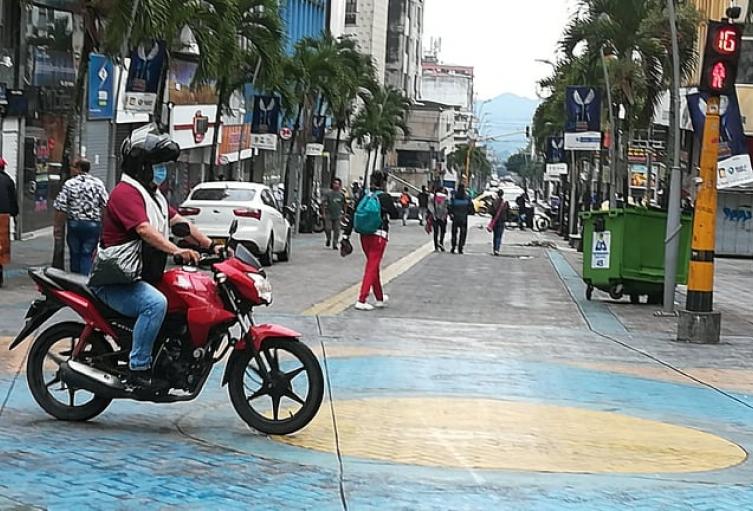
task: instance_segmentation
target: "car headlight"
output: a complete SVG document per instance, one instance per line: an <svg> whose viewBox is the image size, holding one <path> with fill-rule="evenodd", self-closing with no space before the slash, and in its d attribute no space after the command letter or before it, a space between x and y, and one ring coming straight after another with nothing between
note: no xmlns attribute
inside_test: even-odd
<svg viewBox="0 0 753 511"><path fill-rule="evenodd" d="M272 291L273 291L271 283L267 278L259 274L255 273L247 273L248 277L254 282L259 297L263 300L268 304L272 304Z"/></svg>

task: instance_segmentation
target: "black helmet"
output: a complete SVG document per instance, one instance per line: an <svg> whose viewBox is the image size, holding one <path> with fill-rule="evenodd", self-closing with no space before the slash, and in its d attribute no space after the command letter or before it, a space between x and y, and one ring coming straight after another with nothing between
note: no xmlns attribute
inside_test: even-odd
<svg viewBox="0 0 753 511"><path fill-rule="evenodd" d="M152 178L152 165L176 160L180 154L180 146L167 134L159 132L157 125L153 123L134 130L122 143L120 152L122 161L121 166L123 172L130 175L143 183L149 183Z"/></svg>

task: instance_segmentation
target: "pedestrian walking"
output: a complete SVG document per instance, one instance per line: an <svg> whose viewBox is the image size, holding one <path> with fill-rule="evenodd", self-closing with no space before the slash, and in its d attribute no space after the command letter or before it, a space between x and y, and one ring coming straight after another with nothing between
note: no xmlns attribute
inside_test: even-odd
<svg viewBox="0 0 753 511"><path fill-rule="evenodd" d="M432 218L432 226L434 233L434 239L435 251L445 252L444 241L446 235L447 219L449 214L448 207L448 198L447 191L441 187L437 187L431 197L429 203L429 208Z"/></svg>
<svg viewBox="0 0 753 511"><path fill-rule="evenodd" d="M355 307L358 311L372 311L375 307L367 302L369 294L373 291L376 301L376 308L384 308L388 300L382 289L380 267L389 240L389 216L397 216L398 212L392 197L384 191L387 179L387 175L379 170L371 174L370 182L371 186L369 192L361 197L354 209L354 213L348 220L342 242L341 254L346 255L353 250L349 238L354 229L359 233L363 250L366 257L366 263L359 295Z"/></svg>
<svg viewBox="0 0 753 511"><path fill-rule="evenodd" d="M70 255L70 268L73 273L88 275L91 271L93 256L99 240L101 232L102 213L108 202L108 194L104 185L100 179L89 174L91 166L89 161L83 159L76 162L71 169L72 177L65 182L54 203L56 214L65 218L67 229L67 243Z"/></svg>
<svg viewBox="0 0 753 511"><path fill-rule="evenodd" d="M409 215L412 199L409 193L409 189L405 186L399 200L401 206L401 210L402 226L406 226Z"/></svg>
<svg viewBox="0 0 753 511"><path fill-rule="evenodd" d="M425 220L426 222L428 212L429 194L426 186L422 186L421 191L418 195L419 217L419 222L423 227Z"/></svg>
<svg viewBox="0 0 753 511"><path fill-rule="evenodd" d="M504 198L504 191L500 188L497 193L498 196L493 205L492 210L492 219L487 227L487 231L493 233L493 252L494 256L499 256L506 223L509 211L509 204Z"/></svg>
<svg viewBox="0 0 753 511"><path fill-rule="evenodd" d="M326 240L325 247L332 247L335 251L339 248L341 220L346 206L346 199L345 194L342 189L342 181L338 178L333 178L330 189L323 195L322 202L322 207L324 218L324 223Z"/></svg>
<svg viewBox="0 0 753 511"><path fill-rule="evenodd" d="M515 201L518 209L518 215L517 219L518 223L518 226L521 231L524 231L526 226L527 206L527 195L524 193L518 196Z"/></svg>
<svg viewBox="0 0 753 511"><path fill-rule="evenodd" d="M459 254L463 255L466 242L468 229L468 216L475 214L475 209L472 201L467 192L464 184L460 184L456 193L450 201L449 208L449 215L452 221L451 248L451 253L454 254L457 248Z"/></svg>
<svg viewBox="0 0 753 511"><path fill-rule="evenodd" d="M16 188L12 179L6 172L6 162L4 158L0 157L0 288L4 283L4 272L3 267L11 262L11 243L10 218L18 215L19 211Z"/></svg>

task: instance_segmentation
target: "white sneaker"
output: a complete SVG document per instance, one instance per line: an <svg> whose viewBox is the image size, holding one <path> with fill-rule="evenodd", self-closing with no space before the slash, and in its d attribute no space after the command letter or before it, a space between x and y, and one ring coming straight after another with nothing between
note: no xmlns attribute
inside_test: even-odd
<svg viewBox="0 0 753 511"><path fill-rule="evenodd" d="M383 295L383 300L381 301L377 301L375 304L376 308L384 308L386 307L388 302L389 302L389 296L387 295Z"/></svg>
<svg viewBox="0 0 753 511"><path fill-rule="evenodd" d="M355 309L359 311L373 311L375 307L372 305L368 303L357 302L355 305Z"/></svg>

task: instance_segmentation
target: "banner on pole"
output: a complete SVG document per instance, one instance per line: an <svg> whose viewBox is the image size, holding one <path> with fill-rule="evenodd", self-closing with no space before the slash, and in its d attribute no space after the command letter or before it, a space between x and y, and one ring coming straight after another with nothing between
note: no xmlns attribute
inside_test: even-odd
<svg viewBox="0 0 753 511"><path fill-rule="evenodd" d="M720 96L720 117L719 144L717 188L722 189L753 183L753 167L747 147L739 105L736 95ZM706 114L706 106L709 94L695 92L687 96L688 105L694 130L698 137L702 134L705 126Z"/></svg>
<svg viewBox="0 0 753 511"><path fill-rule="evenodd" d="M130 65L126 82L125 93L125 109L138 111L149 112L154 110L166 60L166 47L164 41L154 41L151 46L140 45L132 51Z"/></svg>
<svg viewBox="0 0 753 511"><path fill-rule="evenodd" d="M566 98L565 102L566 114L564 149L582 151L601 151L601 93L593 87L571 86L566 88Z"/></svg>
<svg viewBox="0 0 753 511"><path fill-rule="evenodd" d="M254 107L252 129L253 134L277 134L279 130L279 124L281 108L279 97L271 96L260 96L258 95L254 97Z"/></svg>
<svg viewBox="0 0 753 511"><path fill-rule="evenodd" d="M566 158L564 146L564 137L560 136L551 136L547 138L546 155L546 163L551 164L555 164L565 162Z"/></svg>

